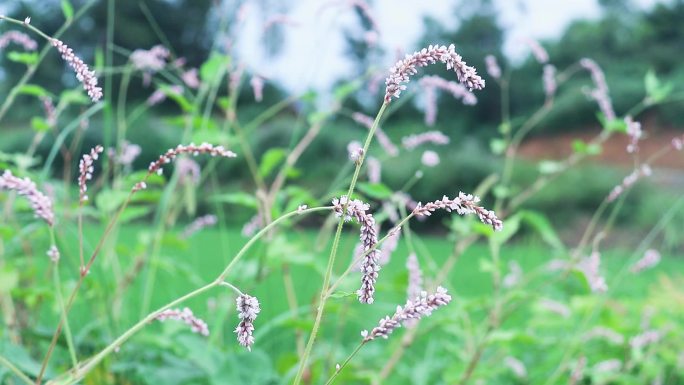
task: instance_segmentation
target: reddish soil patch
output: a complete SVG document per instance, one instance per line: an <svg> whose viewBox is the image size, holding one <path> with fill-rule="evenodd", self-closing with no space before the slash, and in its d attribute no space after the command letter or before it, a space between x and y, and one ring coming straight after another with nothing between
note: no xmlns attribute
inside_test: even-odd
<svg viewBox="0 0 684 385"><path fill-rule="evenodd" d="M563 159L572 154L572 143L577 139L588 142L598 135L600 128L594 127L586 130L564 133L551 136L540 136L529 139L523 142L520 148L520 153L522 157L530 159L552 159L556 160ZM644 137L639 143L638 159L642 161L665 147L670 146L672 139L678 136L682 138L683 130L670 127L657 126L654 122L647 120L643 125ZM616 134L603 145L601 154L591 158L591 162L613 165L621 167L630 168L634 165L634 154L627 153L626 148L629 143L629 138L623 134ZM659 158L652 166L662 168L684 170L684 152L673 151Z"/></svg>

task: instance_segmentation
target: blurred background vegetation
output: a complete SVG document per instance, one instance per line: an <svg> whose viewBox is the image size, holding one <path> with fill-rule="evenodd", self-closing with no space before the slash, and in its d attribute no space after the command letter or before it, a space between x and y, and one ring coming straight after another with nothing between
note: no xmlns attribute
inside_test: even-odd
<svg viewBox="0 0 684 385"><path fill-rule="evenodd" d="M411 51L427 44L456 42L459 52L488 79L486 91L477 93L478 105L466 106L446 95L439 98L439 115L435 127L450 136L451 146L433 149L442 157L442 166L424 170L424 179L412 192L417 200L429 200L447 191L470 190L500 165L500 158L491 152L490 143L497 135L501 119L499 86L485 74L484 57L490 54L496 56L505 73L510 73L510 93L512 122L522 122L543 104L542 66L532 58L512 61L503 53L506 33L498 7L491 0L453 2L454 23L446 25L427 17L423 21L423 37L406 48ZM675 136L683 123L681 95L684 91L684 71L681 48L684 44L684 0L657 3L649 8L637 7L627 0L600 0L601 18L573 21L556 40L541 41L559 72L586 57L592 58L604 69L616 111L621 115L644 98L644 78L650 70L664 83L674 84L673 101L650 108L639 115L649 136L661 132ZM201 66L221 42L208 32L218 29L214 2L206 0L147 1L114 1L116 20L113 40L117 50L113 65L123 65L131 51L164 43L174 55L182 55L188 68ZM630 160L626 152L621 160L588 164L561 178L558 184L530 202L529 206L547 212L556 221L574 220L585 211L592 212L608 191L629 172ZM298 165L298 182L322 193L328 182L324 177L346 158L346 143L362 137L364 129L348 117L356 110L373 116L383 96L361 90L345 100L344 113L328 123ZM580 73L557 91L554 109L531 135L542 149L527 154L532 161L554 156L554 150L544 151L545 146L568 136L584 136L598 132L600 126L595 103L587 99L581 90L592 84L588 73ZM144 149L134 167L143 168L157 155L180 141L181 129L177 119L178 105L169 100L146 111L129 126L128 139ZM258 159L270 148L290 141L292 130L304 131L301 115L314 112L325 99L324 91L311 89L311 93L249 136ZM99 2L62 37L88 62L102 68L108 2ZM354 72L334 83L343 87L352 77L367 74L369 67L385 69L389 47L368 44L357 31L371 29L371 20L356 9L358 27L345 30L346 51ZM0 151L7 153L23 152L33 135L26 122L43 113L38 99L22 95L0 126ZM420 96L393 112L384 124L390 137L398 144L402 136L425 129ZM10 15L19 18L33 14L33 24L51 34L62 21L50 15L61 14L59 1L25 1L9 6ZM65 87L77 87L76 81L54 56L40 66L32 82L58 94ZM244 121L291 94L274 79L268 81L263 102L256 103L247 84L238 103ZM653 207L659 200L644 200L655 193L653 188L641 187L629 198L635 209L626 211L624 222L651 225L661 211ZM383 180L396 189L414 173L421 153L393 160L397 167L384 169ZM250 183L244 162L240 161L221 166L221 179L233 190ZM6 94L26 68L2 54L0 95ZM101 115L92 119L83 148L112 140L114 134L103 124ZM129 111L143 103L155 89L134 78L125 98ZM263 39L270 55L283 55L278 48L287 36L282 26L275 26ZM522 161L514 173L522 184L538 175L537 163ZM265 17L287 10L288 1L256 1ZM657 193L674 195L683 184L681 174L667 180L667 189L657 188ZM46 139L37 154L44 159L52 143ZM236 14L239 3L219 9ZM427 72L448 76L443 69L429 68ZM118 100L119 87L111 88L112 100ZM120 74L113 73L111 84L119 85ZM54 174L61 175L62 164L55 162ZM250 216L236 215L237 222ZM233 62L240 62L233 52ZM76 7L85 2L73 1Z"/></svg>

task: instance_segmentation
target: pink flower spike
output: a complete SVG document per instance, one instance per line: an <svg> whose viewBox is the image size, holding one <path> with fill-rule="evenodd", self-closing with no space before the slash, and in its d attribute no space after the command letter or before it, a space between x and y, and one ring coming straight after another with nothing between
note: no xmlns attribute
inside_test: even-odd
<svg viewBox="0 0 684 385"><path fill-rule="evenodd" d="M179 309L168 309L161 312L154 318L161 322L163 322L169 319L182 322L191 327L192 332L197 333L203 336L209 336L209 330L207 324L202 320L194 316L193 312L187 307L181 310Z"/></svg>
<svg viewBox="0 0 684 385"><path fill-rule="evenodd" d="M464 85L469 89L483 89L485 86L485 81L478 75L475 68L466 65L462 58L455 50L455 46L453 44L448 47L432 45L405 57L404 59L399 61L390 69L390 73L385 82L386 84L385 103L389 103L394 98L398 98L403 90L407 88L404 83L410 82L410 76L417 74L417 67L422 67L439 62L446 64L447 70L453 69L457 76L458 81Z"/></svg>
<svg viewBox="0 0 684 385"><path fill-rule="evenodd" d="M23 178L20 178L13 175L10 170L6 170L0 177L0 189L11 190L15 191L20 195L26 197L29 201L36 217L42 218L50 226L54 226L54 218L53 203L51 199L37 189L36 184L27 177Z"/></svg>
<svg viewBox="0 0 684 385"><path fill-rule="evenodd" d="M25 50L32 51L36 50L38 46L36 41L34 40L28 35L20 31L10 30L0 35L0 49L3 49L8 46L11 42L22 46Z"/></svg>
<svg viewBox="0 0 684 385"><path fill-rule="evenodd" d="M498 218L494 212L477 205L480 200L478 197L460 192L458 196L450 200L446 195L440 200L424 204L418 203L412 214L419 216L429 216L438 209L443 209L448 212L455 211L460 215L477 214L481 222L492 227L494 231L500 231L503 227L503 222Z"/></svg>
<svg viewBox="0 0 684 385"><path fill-rule="evenodd" d="M84 154L82 158L79 163L79 176L78 180L79 190L79 203L84 204L88 200L87 191L87 181L92 179L92 174L94 170L94 161L98 159L99 155L105 150L100 144L91 149L90 153Z"/></svg>
<svg viewBox="0 0 684 385"><path fill-rule="evenodd" d="M254 339L253 335L254 327L253 323L261 309L257 298L246 294L242 294L236 298L236 307L240 321L235 330L239 344L247 348L247 350L251 351L251 347L254 343Z"/></svg>
<svg viewBox="0 0 684 385"><path fill-rule="evenodd" d="M70 48L61 41L53 38L50 41L52 45L56 48L63 58L73 69L76 73L76 77L83 85L84 90L86 91L93 102L99 101L103 96L101 88L97 86L98 81L94 71L90 71L87 65L78 57L74 54L71 48Z"/></svg>

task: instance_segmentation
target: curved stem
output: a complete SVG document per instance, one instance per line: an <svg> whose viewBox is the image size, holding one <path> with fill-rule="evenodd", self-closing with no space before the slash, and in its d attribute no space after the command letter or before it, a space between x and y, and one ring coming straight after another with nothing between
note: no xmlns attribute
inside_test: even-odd
<svg viewBox="0 0 684 385"><path fill-rule="evenodd" d="M365 344L366 343L362 341L356 348L345 360L336 370L334 374L329 378L325 385L329 385L333 383L335 379L351 360L360 350Z"/></svg>
<svg viewBox="0 0 684 385"><path fill-rule="evenodd" d="M341 220L338 224L330 254L319 301L317 308L315 321L305 349L303 357L301 358L299 368L294 380L294 385L299 385L303 375L316 338L319 330L326 301L328 297L326 294L331 280L332 272L344 222ZM362 165L381 118L389 103L383 103L366 138L362 154L360 158L357 162L356 168L350 184L347 196L351 199Z"/></svg>

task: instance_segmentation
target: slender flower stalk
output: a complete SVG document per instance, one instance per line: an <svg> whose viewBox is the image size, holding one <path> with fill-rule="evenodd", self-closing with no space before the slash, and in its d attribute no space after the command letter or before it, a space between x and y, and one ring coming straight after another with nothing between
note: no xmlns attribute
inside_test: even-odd
<svg viewBox="0 0 684 385"><path fill-rule="evenodd" d="M391 102L392 98L398 98L403 90L407 88L405 84L409 82L411 76L417 74L417 67L422 67L439 62L445 63L448 71L452 69L456 72L458 81L470 89L481 89L485 87L485 82L477 73L476 69L467 65L460 55L456 53L455 48L453 44L448 47L444 46L430 45L430 46L405 57L404 59L397 62L390 70L390 74L386 80L386 90L384 99L386 103Z"/></svg>
<svg viewBox="0 0 684 385"><path fill-rule="evenodd" d="M380 269L379 258L379 250L374 249L378 242L377 233L375 227L375 220L372 214L368 213L369 205L357 199L349 200L346 195L341 197L332 199L333 209L337 217L343 217L345 223L354 219L361 225L360 238L364 253L371 249L365 256L361 264L362 276L362 283L361 287L357 292L360 303L372 304L374 300L375 284Z"/></svg>
<svg viewBox="0 0 684 385"><path fill-rule="evenodd" d="M240 321L235 330L239 344L247 348L247 350L251 351L251 347L254 343L254 339L253 335L254 327L253 323L261 309L257 298L246 294L241 294L236 299L236 307Z"/></svg>
<svg viewBox="0 0 684 385"><path fill-rule="evenodd" d="M79 190L79 202L81 205L88 201L87 188L87 181L92 179L92 174L94 170L94 161L98 159L99 155L105 150L100 144L91 149L90 153L84 154L82 158L79 163L79 176L78 180Z"/></svg>
<svg viewBox="0 0 684 385"><path fill-rule="evenodd" d="M84 90L86 91L93 102L99 101L102 97L102 88L97 86L98 81L94 71L90 71L88 67L79 57L74 54L72 49L59 40L51 37L50 42L58 51L69 66L71 66L76 73L77 78L83 85Z"/></svg>
<svg viewBox="0 0 684 385"><path fill-rule="evenodd" d="M440 286L435 293L429 295L423 291L420 296L412 300L408 300L404 306L398 306L396 311L391 317L387 316L379 321L379 324L369 332L365 330L361 332L364 344L379 337L387 339L392 332L408 320L417 320L431 315L432 311L440 307L448 304L452 298L448 295L447 290Z"/></svg>
<svg viewBox="0 0 684 385"><path fill-rule="evenodd" d="M182 322L191 327L192 331L203 336L209 336L209 330L206 322L196 317L189 308L186 307L181 310L179 309L168 309L163 311L156 315L155 319L162 322L170 319Z"/></svg>
<svg viewBox="0 0 684 385"><path fill-rule="evenodd" d="M13 175L10 170L5 170L3 174L0 177L0 189L11 190L15 191L20 195L26 197L30 203L36 218L42 218L50 226L54 226L54 218L53 203L50 198L38 190L36 184L31 180L28 177L20 178Z"/></svg>
<svg viewBox="0 0 684 385"><path fill-rule="evenodd" d="M477 205L480 200L478 197L460 192L458 196L450 200L446 195L440 200L429 202L424 205L420 202L413 211L414 214L420 216L429 216L438 209L443 209L448 212L455 211L460 215L477 214L481 222L491 226L496 231L502 230L503 226L503 222L498 218L494 212Z"/></svg>

